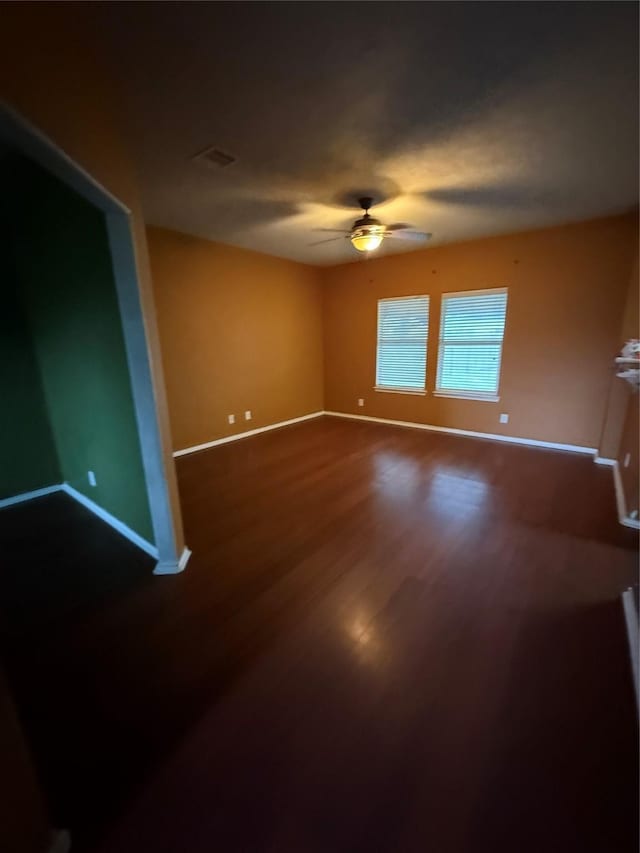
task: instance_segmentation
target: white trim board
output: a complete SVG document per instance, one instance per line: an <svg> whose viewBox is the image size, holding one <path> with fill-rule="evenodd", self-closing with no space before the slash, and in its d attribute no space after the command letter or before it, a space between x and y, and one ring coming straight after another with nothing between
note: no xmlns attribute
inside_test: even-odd
<svg viewBox="0 0 640 853"><path fill-rule="evenodd" d="M0 509L6 507L34 499L53 493L60 491L62 488L62 484L56 484L16 495L2 499L0 499Z"/></svg>
<svg viewBox="0 0 640 853"><path fill-rule="evenodd" d="M596 456L593 461L597 464L611 467L612 469L617 510L619 523L632 529L640 530L640 520L632 518L628 515L623 485L620 473L619 463L617 459Z"/></svg>
<svg viewBox="0 0 640 853"><path fill-rule="evenodd" d="M571 452L591 456L596 464L608 466L613 469L614 483L619 520L620 524L635 529L640 529L640 521L631 518L627 515L626 506L617 460L597 456L597 448L496 434L485 433L413 422L396 420L332 411L319 411L314 413L208 442L173 452L173 456L178 457L249 437L264 432L323 416L327 416L378 423L389 425L468 437L567 452ZM156 573L165 574L159 562ZM184 553L178 565L182 565Z"/></svg>
<svg viewBox="0 0 640 853"><path fill-rule="evenodd" d="M185 568L192 552L186 546L177 560L163 560L159 558L158 548L152 544L126 525L83 494L65 482L58 488L80 503L122 535L158 561L153 571L156 575L180 574Z"/></svg>
<svg viewBox="0 0 640 853"><path fill-rule="evenodd" d="M0 500L0 509L58 492L63 492L75 500L152 557L158 560L158 549L114 516L67 483L63 483L46 487ZM160 574L176 573L182 571L186 564L191 553L186 547L177 562L168 561L158 564L157 569L161 566L161 570L153 572Z"/></svg>
<svg viewBox="0 0 640 853"><path fill-rule="evenodd" d="M413 422L394 420L325 410L324 414L328 416L379 423L390 425L469 437L548 449L574 452L593 456L596 452L596 448L576 445L551 442L505 435L485 433Z"/></svg>
<svg viewBox="0 0 640 853"><path fill-rule="evenodd" d="M617 509L619 522L624 526L640 531L640 520L631 518L628 513L623 485L620 473L620 469L618 461L613 459L613 475Z"/></svg>
<svg viewBox="0 0 640 853"><path fill-rule="evenodd" d="M42 166L60 180L65 183L90 203L101 209L106 213L119 213L130 214L130 209L125 205L45 134L11 107L7 102L1 102L0 107L0 121L1 131L0 135L5 142Z"/></svg>
<svg viewBox="0 0 640 853"><path fill-rule="evenodd" d="M257 434L269 431L313 419L328 414L323 411L318 411L313 413L276 423L235 434L172 452L175 458L211 448L220 445L232 442L253 436Z"/></svg>
<svg viewBox="0 0 640 853"><path fill-rule="evenodd" d="M163 393L162 369L159 361L152 358L151 343L156 336L155 323L152 317L150 328L143 311L139 286L139 270L145 266L148 259L136 251L141 247L134 244L133 225L129 208L107 190L53 141L4 103L0 101L0 145L6 144L25 154L104 213L131 385L154 537L161 563L166 566L173 565L176 572L182 558L179 549L182 544L182 527L179 507L172 500L170 484L175 484L175 467L164 451L166 438L161 432L159 411L166 408Z"/></svg>
<svg viewBox="0 0 640 853"><path fill-rule="evenodd" d="M168 563L158 562L153 572L156 575L161 575L176 574L184 571L187 564L192 553L191 550L185 547L176 566L174 563Z"/></svg>
<svg viewBox="0 0 640 853"><path fill-rule="evenodd" d="M114 516L90 499L67 483L62 483L60 489L92 512L152 557L158 559L158 549Z"/></svg>
<svg viewBox="0 0 640 853"><path fill-rule="evenodd" d="M640 716L640 664L639 641L639 630L638 613L636 609L632 587L622 592L622 602L629 644L631 664L637 710Z"/></svg>

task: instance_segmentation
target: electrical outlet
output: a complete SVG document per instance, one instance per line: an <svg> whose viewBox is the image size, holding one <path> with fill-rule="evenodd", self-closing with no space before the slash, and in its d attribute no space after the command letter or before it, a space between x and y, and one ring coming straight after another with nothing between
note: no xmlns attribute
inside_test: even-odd
<svg viewBox="0 0 640 853"><path fill-rule="evenodd" d="M88 481L91 487L97 487L97 483L96 479L95 474L93 471L88 471Z"/></svg>
<svg viewBox="0 0 640 853"><path fill-rule="evenodd" d="M364 405L364 400L363 398L359 398L358 401L358 405L359 407L363 407Z"/></svg>
<svg viewBox="0 0 640 853"><path fill-rule="evenodd" d="M229 416L228 414L228 424L232 425L233 424L235 423L235 416L234 414L230 414Z"/></svg>
<svg viewBox="0 0 640 853"><path fill-rule="evenodd" d="M628 468L630 464L631 458L631 453L627 452L624 458L623 465L626 468Z"/></svg>
<svg viewBox="0 0 640 853"><path fill-rule="evenodd" d="M509 422L509 415L506 413L501 413L499 416L499 421L501 424L505 424Z"/></svg>
<svg viewBox="0 0 640 853"><path fill-rule="evenodd" d="M245 420L250 421L252 418L252 414L250 410L246 410L244 414L245 418Z"/></svg>

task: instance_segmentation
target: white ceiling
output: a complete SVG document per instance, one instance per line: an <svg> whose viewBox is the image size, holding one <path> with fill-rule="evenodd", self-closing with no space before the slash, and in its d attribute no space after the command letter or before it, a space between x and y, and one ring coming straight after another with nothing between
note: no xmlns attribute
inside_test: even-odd
<svg viewBox="0 0 640 853"><path fill-rule="evenodd" d="M340 2L246 3L112 3L102 7L113 66L121 81L131 141L141 179L146 220L154 224L312 264L327 265L355 259L347 239L312 247L307 244L324 237L313 228L348 228L358 213L345 202L365 189L385 201L372 212L386 222L403 221L434 234L432 245L621 212L638 204L637 4L629 2L467 3ZM237 162L226 169L209 169L189 159L211 144L237 156ZM381 252L417 248L392 241Z"/></svg>

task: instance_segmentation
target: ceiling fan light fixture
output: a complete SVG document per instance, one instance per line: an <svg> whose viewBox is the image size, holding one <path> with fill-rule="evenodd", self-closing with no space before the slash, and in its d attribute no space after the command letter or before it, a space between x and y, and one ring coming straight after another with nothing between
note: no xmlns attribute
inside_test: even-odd
<svg viewBox="0 0 640 853"><path fill-rule="evenodd" d="M366 229L360 229L356 231L351 235L350 239L353 246L357 251L365 253L373 251L381 245L384 237L384 226L373 226Z"/></svg>
<svg viewBox="0 0 640 853"><path fill-rule="evenodd" d="M405 223L395 223L388 226L368 213L372 203L372 197L362 197L357 200L365 214L355 221L350 230L320 228L315 230L332 231L345 236L359 253L368 254L379 248L385 237L423 242L431 237L430 233L407 230L413 227ZM340 237L335 237L318 242L323 243L344 239ZM318 245L317 242L308 245Z"/></svg>

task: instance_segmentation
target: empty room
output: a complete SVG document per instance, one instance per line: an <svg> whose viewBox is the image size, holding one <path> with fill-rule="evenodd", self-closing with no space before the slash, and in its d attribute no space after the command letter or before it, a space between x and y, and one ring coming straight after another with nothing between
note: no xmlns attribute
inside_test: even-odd
<svg viewBox="0 0 640 853"><path fill-rule="evenodd" d="M631 2L347 2L2 3L0 127L3 258L0 358L0 851L30 853L632 853L638 850L638 594L640 337L638 251L638 4Z"/></svg>

